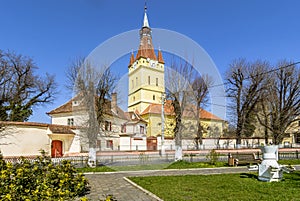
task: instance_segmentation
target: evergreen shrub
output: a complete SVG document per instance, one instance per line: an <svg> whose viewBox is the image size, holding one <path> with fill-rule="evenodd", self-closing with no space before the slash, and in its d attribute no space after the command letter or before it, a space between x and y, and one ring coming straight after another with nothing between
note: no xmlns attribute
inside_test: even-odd
<svg viewBox="0 0 300 201"><path fill-rule="evenodd" d="M77 174L75 167L71 165L70 161L64 160L58 165L53 164L50 157L46 156L45 152L41 152L41 156L38 157L32 162L22 157L19 163L15 163L5 162L1 153L0 154L0 200L7 201L5 200L36 201L45 200L49 201L66 200L70 200L75 197L83 195L88 189L88 182L82 173Z"/></svg>

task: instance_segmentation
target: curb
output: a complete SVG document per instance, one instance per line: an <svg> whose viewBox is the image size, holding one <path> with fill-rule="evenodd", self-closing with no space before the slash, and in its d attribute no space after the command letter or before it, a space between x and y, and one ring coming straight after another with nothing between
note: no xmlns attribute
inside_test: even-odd
<svg viewBox="0 0 300 201"><path fill-rule="evenodd" d="M147 194L158 201L163 201L163 200L151 192L143 188L132 181L126 177L123 177L123 179L135 187Z"/></svg>

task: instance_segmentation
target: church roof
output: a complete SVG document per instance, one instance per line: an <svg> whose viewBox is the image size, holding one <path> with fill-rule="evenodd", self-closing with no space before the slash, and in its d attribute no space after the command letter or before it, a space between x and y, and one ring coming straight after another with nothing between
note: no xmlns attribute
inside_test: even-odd
<svg viewBox="0 0 300 201"><path fill-rule="evenodd" d="M161 114L162 110L162 104L150 104L141 114L141 115L150 114ZM209 112L203 109L200 109L200 119L223 121L225 121L224 120ZM194 105L187 106L183 113L183 117L195 117L196 113L195 114L196 108ZM173 106L171 105L171 101L169 100L168 99L164 106L164 111L165 115L175 115Z"/></svg>

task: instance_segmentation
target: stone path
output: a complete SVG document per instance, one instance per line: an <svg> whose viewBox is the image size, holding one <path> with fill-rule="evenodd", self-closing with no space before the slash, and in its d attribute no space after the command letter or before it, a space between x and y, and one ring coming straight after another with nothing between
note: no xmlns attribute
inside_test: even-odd
<svg viewBox="0 0 300 201"><path fill-rule="evenodd" d="M206 168L196 169L174 170L157 170L135 171L118 172L106 173L89 173L85 174L87 179L88 179L91 187L91 191L86 196L89 200L94 201L105 200L105 195L111 194L119 201L156 201L160 199L154 195L150 195L128 182L124 177L143 176L156 176L179 175L197 175L229 173L239 173L248 172L247 167L226 167L224 168Z"/></svg>
<svg viewBox="0 0 300 201"><path fill-rule="evenodd" d="M91 187L91 191L86 196L90 201L94 201L105 200L105 195L112 194L119 201L159 201L162 200L149 192L145 192L127 181L124 177L145 176L158 176L181 175L200 175L215 174L238 173L244 173L249 172L247 167L245 166L243 167L234 167L212 168L189 169L179 170L156 170L134 171L115 172L107 173L85 173L86 177L89 181ZM295 165L296 170L300 170L300 165Z"/></svg>

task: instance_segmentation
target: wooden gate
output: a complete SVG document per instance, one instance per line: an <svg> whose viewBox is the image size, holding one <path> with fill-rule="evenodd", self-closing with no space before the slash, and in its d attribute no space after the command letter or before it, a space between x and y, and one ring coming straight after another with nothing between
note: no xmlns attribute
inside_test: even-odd
<svg viewBox="0 0 300 201"><path fill-rule="evenodd" d="M147 138L147 150L157 150L157 138L155 137L151 137Z"/></svg>
<svg viewBox="0 0 300 201"><path fill-rule="evenodd" d="M58 140L53 140L51 146L51 157L55 157L54 158L58 157L62 157L63 153L62 152L62 141Z"/></svg>

